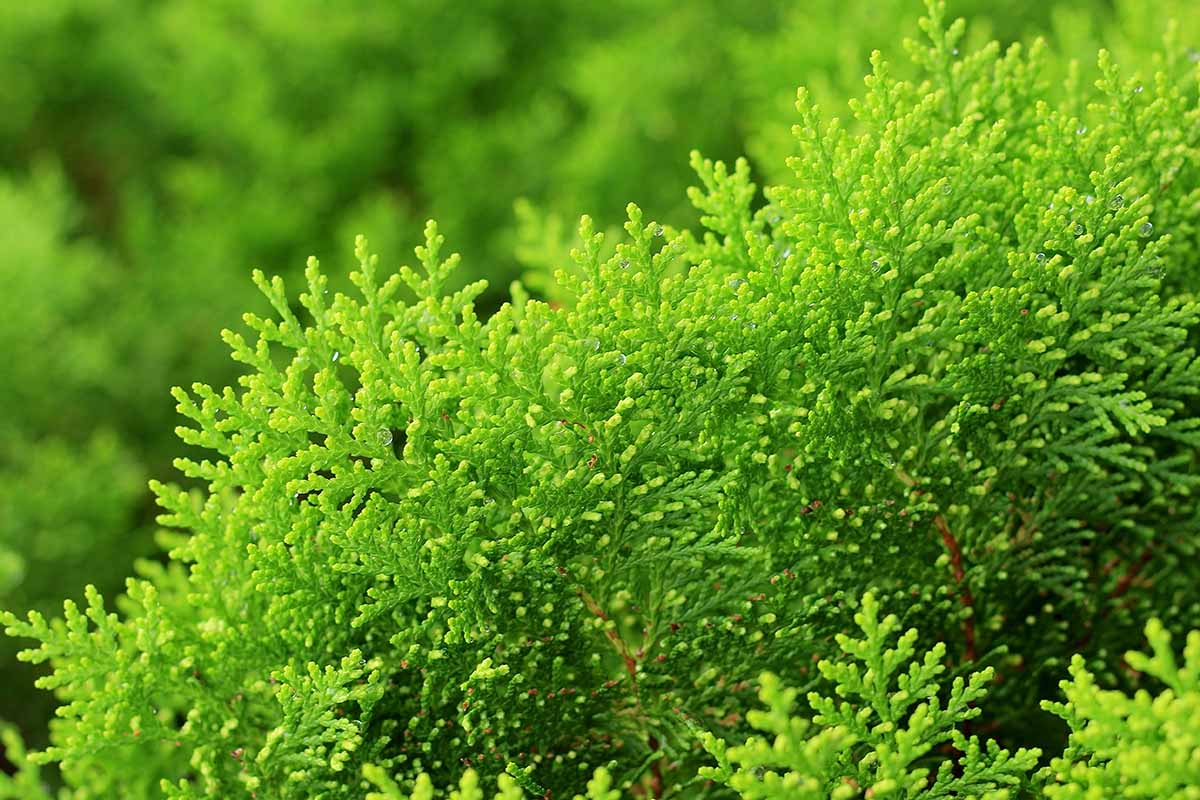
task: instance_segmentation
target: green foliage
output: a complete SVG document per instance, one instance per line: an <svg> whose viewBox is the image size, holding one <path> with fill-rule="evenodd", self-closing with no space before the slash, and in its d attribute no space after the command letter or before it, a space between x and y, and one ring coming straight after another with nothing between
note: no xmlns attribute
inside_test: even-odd
<svg viewBox="0 0 1200 800"><path fill-rule="evenodd" d="M373 765L366 765L363 770L367 780L382 791L370 792L366 795L366 800L432 800L435 794L432 782L425 772L417 776L410 794L405 794L396 783L381 770ZM599 767L586 786L586 794L574 794L574 800L620 800L620 793L611 788L611 778L605 769ZM450 792L448 796L454 800L484 800L485 794L479 785L478 773L468 768L459 781L457 789ZM521 783L528 783L528 779L516 778L506 772L497 776L497 791L494 795L495 800L521 800L527 796Z"/></svg>
<svg viewBox="0 0 1200 800"><path fill-rule="evenodd" d="M44 788L39 767L29 761L24 743L15 728L6 725L0 732L0 742L4 744L6 758L15 770L11 775L5 772L0 772L0 798L7 800L49 800L53 796Z"/></svg>
<svg viewBox="0 0 1200 800"><path fill-rule="evenodd" d="M701 775L731 786L746 800L774 798L831 798L841 800L857 797L945 797L1002 799L1014 796L1008 789L1021 786L1037 760L1038 751L1020 750L1014 754L962 732L965 723L981 714L976 704L986 696L986 685L995 678L991 668L954 680L943 702L937 678L945 671L946 648L941 642L914 661L916 629L907 630L893 642L901 624L894 614L880 619L875 598L867 593L854 620L865 636L861 640L838 634L837 643L849 660L819 661L818 669L840 700L811 691L806 698L814 713L812 724L793 715L797 691L784 688L775 675L764 675L759 698L770 710L748 712L748 723L773 739L753 738L733 749L709 733L703 739L720 766L701 769ZM919 762L936 748L948 746L959 756L942 761L935 776Z"/></svg>
<svg viewBox="0 0 1200 800"><path fill-rule="evenodd" d="M854 38L842 2L806 3L802 15L782 0L744 2L631 0L596 5L561 0L397 3L333 5L291 0L143 3L112 0L41 0L0 11L0 215L6 235L0 259L0 386L0 606L50 611L64 594L77 597L88 580L114 594L135 559L151 550L153 497L132 487L168 468L176 448L166 387L200 379L220 386L236 378L211 335L247 308L265 309L244 275L248 265L271 264L296 280L308 252L331 253L356 230L370 230L391 258L435 215L467 257L462 283L488 276L495 288L481 298L481 314L494 311L510 281L526 270L531 289L557 297L552 271L568 261L564 221L586 209L610 225L634 196L680 225L689 213L678 189L688 177L687 148L733 157L774 124L795 84L812 78L840 98L856 83L867 53L913 16L904 1L862 5ZM997 21L1004 36L1049 25L1048 4L1022 0ZM0 711L40 741L39 710L19 692ZM0 652L0 680L29 686L29 675L14 670L10 652ZM979 0L962 0L961 11L987 11Z"/></svg>
<svg viewBox="0 0 1200 800"><path fill-rule="evenodd" d="M82 564L91 554L86 532L94 529L104 536L124 536L131 522L128 505L140 492L141 475L128 448L108 430L94 428L88 418L89 407L102 410L114 403L113 392L105 386L107 377L119 372L111 345L92 331L102 311L94 299L105 291L105 257L92 246L70 241L75 215L64 193L60 174L44 169L23 185L0 183L0 216L11 226L0 260L0 270L11 312L0 315L0 340L6 344L5 391L0 394L0 501L5 513L0 516L0 597L15 604L44 603L61 590L53 573L71 572L75 585L82 585L95 565ZM64 366L62 390L43 396L45 372ZM96 483L107 483L107 502L95 502L92 495ZM117 580L128 570L134 554L114 567ZM58 275L29 266L55 263ZM49 291L54 280L64 283L63 291Z"/></svg>
<svg viewBox="0 0 1200 800"><path fill-rule="evenodd" d="M1154 679L1166 687L1155 697L1143 688L1132 696L1100 687L1079 656L1071 662L1071 680L1061 682L1067 703L1045 701L1042 706L1066 720L1071 728L1070 743L1062 756L1054 759L1047 771L1046 797L1052 800L1082 800L1105 797L1176 799L1195 797L1200 790L1200 736L1195 722L1200 711L1200 631L1191 631L1184 649L1184 665L1178 665L1167 633L1158 620L1151 620L1145 629L1152 653L1130 652L1124 658L1129 670Z"/></svg>
<svg viewBox="0 0 1200 800"><path fill-rule="evenodd" d="M0 348L4 353L0 383L0 605L52 613L61 606L61 596L91 581L107 587L118 587L137 557L150 553L149 532L138 530L138 506L143 502L145 474L136 447L108 426L94 422L116 413L132 375L121 366L119 350L101 322L108 315L102 301L109 288L110 264L101 250L75 238L78 217L57 170L42 167L22 183L0 180L0 215L6 232L0 253L0 282L4 287L0 320ZM0 684L9 688L0 707L0 718L35 732L51 711L51 698L32 692L32 671L15 663L16 643L0 643Z"/></svg>
<svg viewBox="0 0 1200 800"><path fill-rule="evenodd" d="M1200 177L1196 67L1170 36L1162 53L1136 52L1154 79L1122 71L1102 52L1092 89L1045 46L972 46L934 3L900 73L878 54L851 123L828 122L802 90L787 180L758 193L744 160L730 167L693 155L698 231L650 220L631 204L623 235L602 236L585 216L572 271L558 274L561 305L515 296L491 316L477 308L487 283L464 275L432 222L414 267L386 273L361 236L346 292L309 259L297 305L280 278L254 277L273 312L245 316L248 333L223 334L243 374L236 389L197 384L175 395L192 455L174 462L193 489L156 484L171 562L145 565L112 612L94 588L59 621L3 614L8 634L36 641L21 657L54 670L38 682L61 701L50 744L29 762L59 764L72 797L403 797L458 783L463 798L495 784L503 795L623 791L640 796L729 796L725 787L696 780L701 769L750 798L804 791L870 796L999 797L1014 794L1042 744L1061 749L1061 734L1038 701L1076 652L1100 682L1127 681L1112 654L1135 644L1149 608L1173 628L1200 612L1195 546L1200 375L1194 269ZM761 684L768 711L750 712L761 674L808 676L812 724L792 714L796 694L771 677ZM1098 717L1077 666L1067 720ZM986 687L989 741L969 733ZM914 626L941 643L915 661L915 641ZM1075 101L1061 104L1048 76L1062 73ZM1098 746L1077 731L1063 759ZM531 231L525 242L541 261L552 248ZM1153 674L1169 675L1152 631Z"/></svg>

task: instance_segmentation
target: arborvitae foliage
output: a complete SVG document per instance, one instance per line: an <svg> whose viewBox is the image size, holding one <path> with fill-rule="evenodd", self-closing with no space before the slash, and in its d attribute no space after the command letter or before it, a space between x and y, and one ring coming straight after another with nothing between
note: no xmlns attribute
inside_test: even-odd
<svg viewBox="0 0 1200 800"><path fill-rule="evenodd" d="M0 798L7 800L48 800L52 796L45 786L39 766L29 760L25 745L17 731L8 726L0 729L0 741L4 746L6 759L12 767L13 775L0 771Z"/></svg>
<svg viewBox="0 0 1200 800"><path fill-rule="evenodd" d="M945 672L946 647L941 642L914 661L916 630L911 628L893 642L900 623L894 614L879 619L877 601L868 593L854 619L865 638L857 639L839 633L836 641L849 660L819 661L817 668L838 699L813 691L806 698L813 712L812 725L793 714L797 691L781 687L778 677L767 673L761 680L760 699L770 710L748 712L748 724L772 739L757 737L731 749L711 734L705 734L705 747L717 758L719 767L701 769L701 774L734 788L746 800L777 798L820 798L887 797L986 797L1000 800L1025 783L1039 753L1023 749L1014 754L962 731L981 712L976 704L983 699L994 676L992 668L954 679L944 699L939 697L938 677ZM948 748L956 755L942 761L935 774L923 759L937 748Z"/></svg>
<svg viewBox="0 0 1200 800"><path fill-rule="evenodd" d="M908 46L919 80L897 81L879 56L852 126L825 121L801 91L792 182L757 195L744 162L733 169L696 157L701 234L649 222L631 205L624 237L609 250L585 218L565 308L522 297L482 321L473 306L484 284L452 288L457 261L431 223L416 268L386 274L360 237L354 296L332 291L314 259L295 308L281 280L255 275L276 316L245 319L253 334L226 333L234 358L249 368L238 389L178 391L183 440L214 455L176 464L205 491L155 486L174 537L169 565L130 582L118 615L93 590L59 622L5 616L9 633L40 641L25 657L54 664L44 684L62 699L51 748L35 759L58 762L77 796L364 797L370 782L403 793L462 780L571 796L596 779L643 796L729 796L696 776L713 762L695 729L735 742L778 725L789 703L764 670L810 686L816 735L789 721L779 754L800 785L828 755L857 770L835 790L846 796L980 796L1017 787L1032 758L1017 745L1062 746L1065 734L1040 706L1077 651L1101 684L1129 682L1115 655L1137 644L1147 615L1182 631L1200 611L1195 553L1199 366L1192 348L1200 309L1192 298L1200 196L1196 65L1172 38L1147 76L1121 73L1103 53L1096 88L1075 87L1086 115L1045 102L1044 47L968 48L934 4L923 41ZM766 754L752 742L711 773L754 795ZM910 665L911 634L886 651L898 624L945 643ZM773 712L748 717L760 685ZM966 708L991 681L981 716ZM898 616L878 622L873 599ZM850 639L857 611L866 639Z"/></svg>
<svg viewBox="0 0 1200 800"><path fill-rule="evenodd" d="M531 291L558 294L547 269L564 258L574 219L584 210L612 222L631 198L654 208L659 220L685 221L688 147L729 158L746 150L782 168L782 158L752 143L768 130L787 133L776 121L797 84L812 80L821 96L842 99L858 83L868 52L916 26L910 0L873 0L849 11L843 0L738 0L621 0L597 4L573 0L475 1L415 0L367 4L321 4L298 0L178 0L158 5L119 0L41 0L0 10L0 212L4 233L0 280L0 606L49 610L90 582L115 594L136 557L152 549L154 503L143 476L165 473L176 450L168 386L197 379L221 386L237 376L212 332L265 305L245 277L246 265L267 263L301 279L305 254L337 252L359 230L375 230L375 244L389 259L407 250L430 215L438 218L467 258L458 280L494 278L480 313L491 314L511 280L526 271ZM12 648L0 651L0 683L18 688L0 697L0 713L40 742L45 739L27 671L18 671ZM989 26L1005 40L1054 25L1054 2L1011 0ZM1089 19L1112 20L1109 0L1087 0ZM991 14L987 0L956 0L956 11ZM344 271L331 274L333 289L346 288Z"/></svg>
<svg viewBox="0 0 1200 800"><path fill-rule="evenodd" d="M1082 660L1076 656L1070 668L1072 680L1061 683L1067 703L1043 701L1043 706L1069 722L1072 731L1069 745L1062 756L1053 760L1047 772L1053 782L1045 788L1046 796L1055 800L1080 800L1103 797L1193 799L1200 791L1200 727L1196 726L1200 708L1200 630L1189 633L1183 653L1184 664L1179 667L1167 633L1158 620L1151 620L1145 629L1152 653L1127 652L1123 666L1135 676L1144 675L1165 687L1156 696L1141 688L1133 697L1099 687Z"/></svg>

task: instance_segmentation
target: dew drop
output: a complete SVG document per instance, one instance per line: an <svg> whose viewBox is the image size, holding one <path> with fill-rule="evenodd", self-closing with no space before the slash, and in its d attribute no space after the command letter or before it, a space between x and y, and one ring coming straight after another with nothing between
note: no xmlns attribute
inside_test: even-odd
<svg viewBox="0 0 1200 800"><path fill-rule="evenodd" d="M953 190L951 184L947 182L942 185L941 189L942 195L950 195Z"/></svg>
<svg viewBox="0 0 1200 800"><path fill-rule="evenodd" d="M1145 222L1139 227L1138 232L1139 236L1143 238L1149 237L1152 233L1154 228L1153 224L1149 222Z"/></svg>
<svg viewBox="0 0 1200 800"><path fill-rule="evenodd" d="M878 259L871 261L871 264L873 271L878 272L881 266L880 261Z"/></svg>
<svg viewBox="0 0 1200 800"><path fill-rule="evenodd" d="M1085 125L1081 125L1075 130L1076 135L1082 136L1087 133L1088 129Z"/></svg>
<svg viewBox="0 0 1200 800"><path fill-rule="evenodd" d="M659 225L654 228L654 236L660 237L664 235L664 230L663 226Z"/></svg>
<svg viewBox="0 0 1200 800"><path fill-rule="evenodd" d="M1118 194L1114 196L1110 203L1110 207L1115 210L1121 208L1124 204L1124 198L1122 194Z"/></svg>
<svg viewBox="0 0 1200 800"><path fill-rule="evenodd" d="M730 287L735 289L746 283L746 280L739 278L733 278L728 281L728 284Z"/></svg>
<svg viewBox="0 0 1200 800"><path fill-rule="evenodd" d="M1144 91L1144 87L1141 85L1139 85L1134 88L1134 93L1136 94L1140 94Z"/></svg>
<svg viewBox="0 0 1200 800"><path fill-rule="evenodd" d="M958 56L960 52L958 48L953 48L951 52L953 56Z"/></svg>
<svg viewBox="0 0 1200 800"><path fill-rule="evenodd" d="M1095 199L1095 197L1091 195L1086 195L1085 198L1085 202L1089 205L1094 203Z"/></svg>
<svg viewBox="0 0 1200 800"><path fill-rule="evenodd" d="M391 445L393 441L393 435L391 430L387 428L381 428L377 434L377 438L380 444L381 445L386 447Z"/></svg>
<svg viewBox="0 0 1200 800"><path fill-rule="evenodd" d="M622 259L620 262L621 269L627 269L630 265L630 261L627 259Z"/></svg>
<svg viewBox="0 0 1200 800"><path fill-rule="evenodd" d="M1040 263L1044 263L1046 259L1046 256L1044 252L1038 252L1036 256L1036 260Z"/></svg>
<svg viewBox="0 0 1200 800"><path fill-rule="evenodd" d="M338 361L340 357L340 353L339 351L335 351L332 356L332 357L331 361L336 362Z"/></svg>
<svg viewBox="0 0 1200 800"><path fill-rule="evenodd" d="M1081 236L1084 234L1085 230L1084 226L1080 223L1076 223L1074 227L1074 232L1076 236Z"/></svg>
<svg viewBox="0 0 1200 800"><path fill-rule="evenodd" d="M627 362L627 356L623 353L619 353L618 358L619 362L623 365Z"/></svg>

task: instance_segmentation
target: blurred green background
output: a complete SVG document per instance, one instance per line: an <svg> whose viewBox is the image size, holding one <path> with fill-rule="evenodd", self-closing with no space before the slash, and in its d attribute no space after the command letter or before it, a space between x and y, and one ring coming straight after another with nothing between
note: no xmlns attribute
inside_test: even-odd
<svg viewBox="0 0 1200 800"><path fill-rule="evenodd" d="M839 110L861 84L870 50L881 47L901 62L900 38L917 32L918 0L613 0L599 4L561 0L406 0L384 3L296 0L37 0L0 9L0 607L53 613L89 581L112 593L141 557L154 557L154 507L144 484L150 476L171 477L170 458L179 453L170 385L232 382L237 375L217 334L248 310L267 311L248 278L254 265L295 280L310 253L323 258L339 278L355 233L364 232L391 267L406 260L426 218L435 217L465 262L462 279L488 277L487 311L501 302L511 281L523 277L535 293L553 291L546 275L564 262L578 214L588 212L604 227L619 225L631 199L658 220L687 224L688 150L725 160L748 154L760 181L785 181L794 88L805 83L826 106ZM1158 3L1100 0L957 0L949 9L972 20L971 39L1009 42L1043 33L1089 64L1097 44L1159 39ZM15 643L0 638L0 719L16 723L31 744L43 743L52 700L31 688L36 671L15 661Z"/></svg>

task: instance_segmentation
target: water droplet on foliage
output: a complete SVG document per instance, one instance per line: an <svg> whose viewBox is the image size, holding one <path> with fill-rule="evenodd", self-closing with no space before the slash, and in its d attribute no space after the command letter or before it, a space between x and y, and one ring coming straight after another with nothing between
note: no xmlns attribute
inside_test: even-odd
<svg viewBox="0 0 1200 800"><path fill-rule="evenodd" d="M1084 226L1080 223L1076 223L1074 227L1074 231L1075 235L1080 236L1084 234L1085 230Z"/></svg>
<svg viewBox="0 0 1200 800"><path fill-rule="evenodd" d="M1095 197L1089 194L1085 196L1085 202L1090 205L1090 204L1094 203L1095 199Z"/></svg>
<svg viewBox="0 0 1200 800"><path fill-rule="evenodd" d="M881 266L880 261L878 259L871 261L871 265L874 272L878 272Z"/></svg>
<svg viewBox="0 0 1200 800"><path fill-rule="evenodd" d="M1115 210L1121 208L1124 204L1124 198L1122 194L1118 194L1114 196L1110 203L1110 207Z"/></svg>
<svg viewBox="0 0 1200 800"><path fill-rule="evenodd" d="M383 446L390 446L393 441L393 435L390 429L386 428L381 428L377 434L378 441Z"/></svg>
<svg viewBox="0 0 1200 800"><path fill-rule="evenodd" d="M953 56L958 56L960 52L958 48L953 48L951 52Z"/></svg>
<svg viewBox="0 0 1200 800"><path fill-rule="evenodd" d="M1139 85L1134 88L1134 92L1135 94L1139 94L1143 92L1145 88L1141 85Z"/></svg>
<svg viewBox="0 0 1200 800"><path fill-rule="evenodd" d="M1040 263L1046 262L1046 256L1044 252L1038 252L1036 256L1036 260Z"/></svg>
<svg viewBox="0 0 1200 800"><path fill-rule="evenodd" d="M336 362L338 361L340 356L340 352L339 351L335 351L332 356L332 357L331 361Z"/></svg>
<svg viewBox="0 0 1200 800"><path fill-rule="evenodd" d="M948 195L952 193L953 189L950 183L947 182L942 185L941 191L943 195Z"/></svg>
<svg viewBox="0 0 1200 800"><path fill-rule="evenodd" d="M627 360L627 356L623 353L619 353L618 355L618 359L621 364L625 364Z"/></svg>
<svg viewBox="0 0 1200 800"><path fill-rule="evenodd" d="M728 281L728 284L730 287L735 289L747 282L743 279L739 278L733 278Z"/></svg>
<svg viewBox="0 0 1200 800"><path fill-rule="evenodd" d="M664 235L664 230L663 226L659 225L654 228L654 235L660 237Z"/></svg>
<svg viewBox="0 0 1200 800"><path fill-rule="evenodd" d="M1075 131L1076 135L1080 135L1081 136L1087 133L1088 129L1086 125L1081 125Z"/></svg>
<svg viewBox="0 0 1200 800"><path fill-rule="evenodd" d="M630 261L627 259L622 259L620 262L621 269L627 269L630 265Z"/></svg>
<svg viewBox="0 0 1200 800"><path fill-rule="evenodd" d="M1153 224L1149 222L1145 222L1138 229L1139 236L1143 238L1149 237L1152 233L1154 228Z"/></svg>

